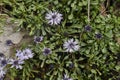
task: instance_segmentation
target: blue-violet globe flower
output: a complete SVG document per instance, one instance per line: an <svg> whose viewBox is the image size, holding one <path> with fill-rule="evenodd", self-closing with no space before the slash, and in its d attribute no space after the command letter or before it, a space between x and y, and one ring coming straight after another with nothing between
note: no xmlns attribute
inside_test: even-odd
<svg viewBox="0 0 120 80"><path fill-rule="evenodd" d="M71 39L69 40L65 42L64 41L63 48L66 49L66 52L73 52L78 51L80 46L78 45L78 41L74 41L74 39Z"/></svg>
<svg viewBox="0 0 120 80"><path fill-rule="evenodd" d="M62 14L61 14L57 12L54 12L50 11L46 14L45 18L48 20L48 24L52 25L56 25L60 24L61 20L63 19Z"/></svg>

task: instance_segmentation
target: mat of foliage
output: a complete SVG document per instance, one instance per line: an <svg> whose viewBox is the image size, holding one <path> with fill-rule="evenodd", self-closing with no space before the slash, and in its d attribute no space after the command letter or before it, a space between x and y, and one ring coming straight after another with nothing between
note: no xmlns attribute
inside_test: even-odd
<svg viewBox="0 0 120 80"><path fill-rule="evenodd" d="M100 4L105 0L91 0L90 5L90 23L88 20L88 1L86 0L3 0L4 5L5 9L4 13L15 19L13 20L17 20L19 21L19 25L18 30L22 30L24 29L30 33L28 34L34 38L34 36L41 36L41 40L43 37L43 40L36 42L34 39L31 43L20 47L21 50L25 48L30 48L34 54L34 57L28 60L25 60L25 62L22 66L24 67L20 70L15 68L11 68L6 77L10 78L12 80L67 80L102 80L119 80L120 76L120 46L117 42L117 40L120 36L120 17L115 16L113 13L113 7L111 6L107 12L106 10L106 15L101 15L100 12ZM62 16L59 15L61 19L59 20L58 18L58 23L53 22L53 23L48 21L50 20L46 18L46 13L47 15L50 11L52 12L56 12L62 15ZM76 46L69 49L65 47L65 43L72 41L70 42L76 42L77 48ZM44 53L45 48L47 49L48 53L51 52L50 54L44 54L45 52Z"/></svg>

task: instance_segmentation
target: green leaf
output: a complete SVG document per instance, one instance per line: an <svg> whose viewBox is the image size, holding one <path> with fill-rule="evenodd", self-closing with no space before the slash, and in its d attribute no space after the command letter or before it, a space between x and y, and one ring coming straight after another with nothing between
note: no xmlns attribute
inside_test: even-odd
<svg viewBox="0 0 120 80"><path fill-rule="evenodd" d="M71 7L74 7L76 5L73 3L72 2Z"/></svg>
<svg viewBox="0 0 120 80"><path fill-rule="evenodd" d="M82 68L85 68L85 65L78 65Z"/></svg>
<svg viewBox="0 0 120 80"><path fill-rule="evenodd" d="M97 73L96 70L92 69L91 68L91 72L95 74Z"/></svg>
<svg viewBox="0 0 120 80"><path fill-rule="evenodd" d="M46 60L46 63L50 64L51 63L56 63L52 60Z"/></svg>
<svg viewBox="0 0 120 80"><path fill-rule="evenodd" d="M35 80L42 80L39 78L35 78Z"/></svg>
<svg viewBox="0 0 120 80"><path fill-rule="evenodd" d="M107 49L104 47L102 50L103 53L107 53Z"/></svg>
<svg viewBox="0 0 120 80"><path fill-rule="evenodd" d="M69 21L70 20L73 19L73 14L72 14L68 16Z"/></svg>
<svg viewBox="0 0 120 80"><path fill-rule="evenodd" d="M116 70L119 71L120 71L120 66L115 66Z"/></svg>
<svg viewBox="0 0 120 80"><path fill-rule="evenodd" d="M41 64L41 68L43 68L45 61L44 59Z"/></svg>

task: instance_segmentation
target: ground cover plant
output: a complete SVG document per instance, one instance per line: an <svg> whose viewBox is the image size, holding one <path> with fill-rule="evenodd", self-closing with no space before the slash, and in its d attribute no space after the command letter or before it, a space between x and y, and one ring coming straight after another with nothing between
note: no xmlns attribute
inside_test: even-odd
<svg viewBox="0 0 120 80"><path fill-rule="evenodd" d="M119 0L113 1L115 0L2 0L2 14L6 14L11 17L13 21L18 21L19 24L16 31L26 31L32 39L29 44L24 44L18 48L14 50L14 55L13 59L9 59L1 54L1 60L0 75L1 79L8 80L8 79L13 80L120 80L120 45L118 41L120 37L120 21L119 12L116 10L114 10L116 3L120 3ZM12 46L12 41L8 41L8 46Z"/></svg>

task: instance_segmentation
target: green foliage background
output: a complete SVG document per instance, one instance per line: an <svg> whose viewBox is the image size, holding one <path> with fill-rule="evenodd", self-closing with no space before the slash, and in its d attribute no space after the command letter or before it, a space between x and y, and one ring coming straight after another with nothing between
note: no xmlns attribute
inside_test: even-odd
<svg viewBox="0 0 120 80"><path fill-rule="evenodd" d="M120 36L120 17L115 16L113 13L113 7L110 7L107 16L102 16L100 13L100 4L105 0L91 0L90 9L90 24L88 21L87 13L88 7L87 9L88 1L86 0L3 0L6 9L5 14L9 15L10 17L14 17L15 20L19 20L20 25L18 29L24 29L28 31L30 36L39 35L40 35L44 36L44 40L41 44L37 44L31 43L33 44L29 45L34 52L35 54L34 58L27 61L25 63L22 70L11 69L8 75L12 80L16 80L16 78L22 80L55 80L61 80L63 77L64 73L68 74L74 80L117 80L120 76L120 62L119 58L120 54L120 46L117 42L117 38L119 38ZM50 26L45 19L45 15L49 10L56 11L60 12L63 16L64 19L62 21L60 25L56 26ZM78 40L79 41L80 49L78 52L72 53L65 53L63 49L63 42L71 38L73 38ZM48 47L52 49L52 54L45 56L41 53L44 47ZM86 32L83 27L87 25L89 25L93 28L90 32ZM100 33L102 34L102 38L100 39L96 39L95 36L96 33ZM71 68L70 69L69 65L73 62L74 66L75 67ZM51 69L51 65L53 66Z"/></svg>

